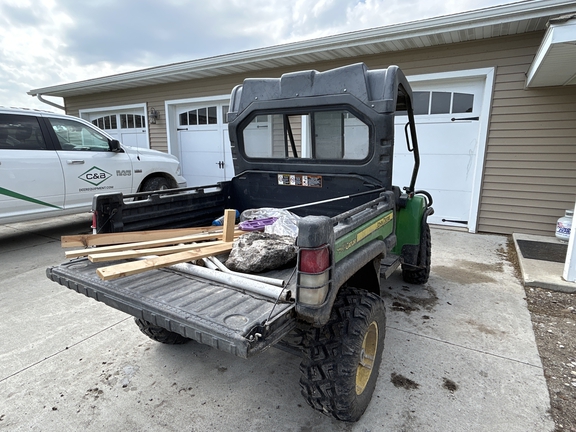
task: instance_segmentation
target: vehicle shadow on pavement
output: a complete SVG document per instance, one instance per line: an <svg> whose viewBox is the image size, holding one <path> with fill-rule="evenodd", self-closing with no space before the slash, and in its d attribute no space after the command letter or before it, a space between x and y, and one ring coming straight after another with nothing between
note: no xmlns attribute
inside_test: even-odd
<svg viewBox="0 0 576 432"><path fill-rule="evenodd" d="M85 234L91 233L91 228L92 218L91 214L83 213L78 215L64 216L27 222L15 223L0 226L0 241L2 245L0 253L7 252L44 243L48 239L59 243L62 235Z"/></svg>

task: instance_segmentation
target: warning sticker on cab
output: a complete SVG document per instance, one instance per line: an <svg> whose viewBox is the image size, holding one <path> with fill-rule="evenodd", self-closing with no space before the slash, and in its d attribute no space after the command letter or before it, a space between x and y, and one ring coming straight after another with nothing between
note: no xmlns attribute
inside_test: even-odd
<svg viewBox="0 0 576 432"><path fill-rule="evenodd" d="M314 175L292 174L278 174L278 184L281 185L292 186L315 187L322 188L322 176Z"/></svg>

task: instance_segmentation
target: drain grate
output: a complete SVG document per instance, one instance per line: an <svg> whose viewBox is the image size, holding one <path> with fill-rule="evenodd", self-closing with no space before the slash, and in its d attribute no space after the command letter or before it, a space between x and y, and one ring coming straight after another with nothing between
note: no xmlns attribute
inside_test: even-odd
<svg viewBox="0 0 576 432"><path fill-rule="evenodd" d="M567 244L554 243L523 240L516 240L521 253L524 258L545 261L564 263L566 259L567 249Z"/></svg>

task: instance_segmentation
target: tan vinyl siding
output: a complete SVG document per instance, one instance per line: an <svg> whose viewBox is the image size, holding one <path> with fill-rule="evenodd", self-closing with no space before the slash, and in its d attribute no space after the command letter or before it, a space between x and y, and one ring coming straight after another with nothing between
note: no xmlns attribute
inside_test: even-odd
<svg viewBox="0 0 576 432"><path fill-rule="evenodd" d="M277 77L283 73L299 69L325 70L342 65L363 61L371 68L380 68L395 64L400 66L407 75L412 75L480 68L495 67L496 73L484 167L482 186L480 202L478 231L507 234L519 232L553 235L556 219L563 215L565 209L573 208L576 197L576 86L524 89L525 75L542 40L543 31L529 34L396 52L292 67L263 70L250 76ZM233 75L123 91L66 98L67 112L77 115L79 109L147 102L148 107L155 107L162 114L156 125L149 125L152 148L167 151L164 104L166 100L181 99L226 94L244 79L245 75ZM419 188L425 189L426 185L418 184Z"/></svg>
<svg viewBox="0 0 576 432"><path fill-rule="evenodd" d="M546 235L553 235L556 221L569 208L573 208L576 197L576 87L556 87L533 89L524 89L525 75L531 61L527 61L522 65L526 68L504 74L499 69L497 74L488 142L480 208L479 231L502 233L521 232Z"/></svg>
<svg viewBox="0 0 576 432"><path fill-rule="evenodd" d="M281 116L273 116L273 123L272 127L273 135L273 157L284 157L286 150L286 139L287 141L289 157L294 157L290 141L288 135L285 135L284 124ZM289 121L293 136L296 150L300 156L302 147L302 118L299 116L289 116Z"/></svg>

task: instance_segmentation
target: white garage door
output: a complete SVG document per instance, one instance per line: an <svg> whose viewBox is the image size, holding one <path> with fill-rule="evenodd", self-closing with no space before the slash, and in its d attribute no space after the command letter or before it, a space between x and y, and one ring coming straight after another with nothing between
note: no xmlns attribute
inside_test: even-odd
<svg viewBox="0 0 576 432"><path fill-rule="evenodd" d="M482 106L485 102L485 79L476 77L413 82L415 116L421 163L415 190L424 189L433 195L435 214L428 219L430 223L444 225L464 227L474 231L478 205L474 198L474 188L480 175L484 149L482 127L486 127L487 116ZM407 121L407 116L397 116L395 129L396 139L394 159L394 184L402 187L409 185L414 161L413 154L406 149L404 134L404 126Z"/></svg>
<svg viewBox="0 0 576 432"><path fill-rule="evenodd" d="M130 109L108 109L100 111L83 112L80 116L102 129L125 145L142 148L149 148L146 114L144 108L134 108Z"/></svg>
<svg viewBox="0 0 576 432"><path fill-rule="evenodd" d="M225 116L228 110L228 102L221 102L215 101L206 103L185 105L179 106L176 112L177 116L177 122L178 140L182 170L182 174L186 179L189 186L202 186L211 185L229 179L233 176L233 166L227 127Z"/></svg>

